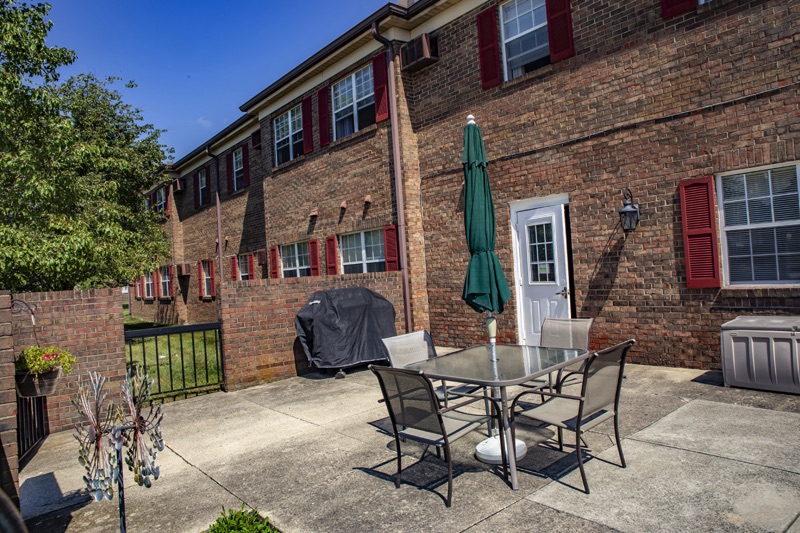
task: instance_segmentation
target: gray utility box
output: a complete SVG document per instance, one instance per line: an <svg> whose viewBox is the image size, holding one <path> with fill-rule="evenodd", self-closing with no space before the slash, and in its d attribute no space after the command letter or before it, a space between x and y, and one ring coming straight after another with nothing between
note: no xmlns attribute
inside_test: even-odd
<svg viewBox="0 0 800 533"><path fill-rule="evenodd" d="M740 317L721 325L721 343L722 363L725 385L772 391L800 394L800 317L771 316L756 316L752 317Z"/></svg>

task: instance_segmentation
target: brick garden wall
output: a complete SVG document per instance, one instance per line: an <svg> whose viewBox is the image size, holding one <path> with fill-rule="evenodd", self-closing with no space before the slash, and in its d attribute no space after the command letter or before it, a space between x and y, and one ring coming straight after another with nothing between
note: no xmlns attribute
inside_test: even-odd
<svg viewBox="0 0 800 533"><path fill-rule="evenodd" d="M472 112L484 132L498 223L497 250L509 281L515 279L509 202L559 193L568 193L577 316L596 317L593 342L596 347L634 337L640 341L632 352L634 361L701 368L719 368L719 325L741 314L800 314L800 288L791 287L690 290L686 288L678 182L688 178L800 159L799 39L800 9L790 1L717 1L669 22L661 20L659 2L641 1L572 3L576 56L483 92L480 84L475 14L494 1L438 30L440 62L409 77L411 115L419 147L432 336L438 344L461 346L483 340L480 318L459 301L468 256L461 226L463 213L460 206L462 133L466 115ZM627 241L616 227L622 187L630 187L640 206L643 222ZM513 297L498 323L500 343L517 341L517 303Z"/></svg>
<svg viewBox="0 0 800 533"><path fill-rule="evenodd" d="M12 500L18 507L19 501L18 468L19 470L17 435L17 408L14 375L14 349L11 304L11 295L9 291L0 291L0 447L0 487Z"/></svg>
<svg viewBox="0 0 800 533"><path fill-rule="evenodd" d="M79 376L85 380L88 372L99 372L107 378L112 390L125 378L126 370L122 308L118 289L95 289L97 290L17 294L13 298L23 300L35 309L37 338L40 346L59 345L72 351L78 361L70 375L60 378L55 395L47 397L47 414L48 426L51 433L72 429L80 419L71 401L77 393ZM13 316L13 353L17 354L35 342L29 315L22 312Z"/></svg>
<svg viewBox="0 0 800 533"><path fill-rule="evenodd" d="M380 273L247 281L224 284L222 298L224 358L226 386L228 390L235 390L258 384L296 375L308 369L308 362L297 337L294 322L297 313L315 291L339 288L365 287L382 295L394 305L396 312L396 326L398 333L402 333L404 323L402 297L402 284L399 272L385 272Z"/></svg>

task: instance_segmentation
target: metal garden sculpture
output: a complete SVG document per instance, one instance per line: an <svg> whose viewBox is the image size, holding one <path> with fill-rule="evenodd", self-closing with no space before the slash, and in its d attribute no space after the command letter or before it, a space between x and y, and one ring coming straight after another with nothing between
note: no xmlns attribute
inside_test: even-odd
<svg viewBox="0 0 800 533"><path fill-rule="evenodd" d="M161 406L156 407L150 406L147 416L143 416L143 411L148 400L153 382L138 368L134 373L130 374L121 386L122 406L118 407L111 402L106 406L107 394L103 389L107 379L98 373L89 372L89 383L80 382L78 396L73 402L85 421L76 425L75 437L80 445L78 462L87 470L83 479L89 492L96 501L113 499L113 483L117 484L119 496L120 528L121 533L126 532L123 472L121 468L123 446L127 447L125 462L134 475L134 481L141 486L148 488L159 478L160 468L154 465L157 453L165 448L160 428L162 419Z"/></svg>

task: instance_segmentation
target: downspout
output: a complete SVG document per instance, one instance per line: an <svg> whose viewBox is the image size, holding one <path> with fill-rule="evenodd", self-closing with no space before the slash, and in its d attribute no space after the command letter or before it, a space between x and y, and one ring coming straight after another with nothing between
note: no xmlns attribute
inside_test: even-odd
<svg viewBox="0 0 800 533"><path fill-rule="evenodd" d="M413 331L413 325L411 313L410 292L410 284L407 263L407 246L404 210L403 177L401 160L398 117L396 106L396 93L394 60L395 56L392 42L380 34L378 28L378 21L372 23L371 31L374 38L386 47L388 78L388 102L390 114L390 122L392 142L393 162L395 178L395 192L397 207L397 220L401 278L403 282L403 297L405 321L405 328L407 333Z"/></svg>
<svg viewBox="0 0 800 533"><path fill-rule="evenodd" d="M217 235L217 241L220 287L220 292L224 280L223 251L223 244L221 218L220 185L220 171L218 155L212 154L210 146L205 146L205 154L215 160L216 189L215 199L216 203ZM218 312L218 319L221 320L221 294L217 296Z"/></svg>

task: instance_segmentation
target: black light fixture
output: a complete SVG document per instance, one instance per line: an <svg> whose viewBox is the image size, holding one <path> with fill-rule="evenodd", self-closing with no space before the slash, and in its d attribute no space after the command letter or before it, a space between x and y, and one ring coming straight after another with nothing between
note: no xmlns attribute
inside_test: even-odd
<svg viewBox="0 0 800 533"><path fill-rule="evenodd" d="M634 201L631 191L627 188L622 189L624 199L623 206L619 211L621 227L626 235L634 231L639 223L640 218L639 207Z"/></svg>

